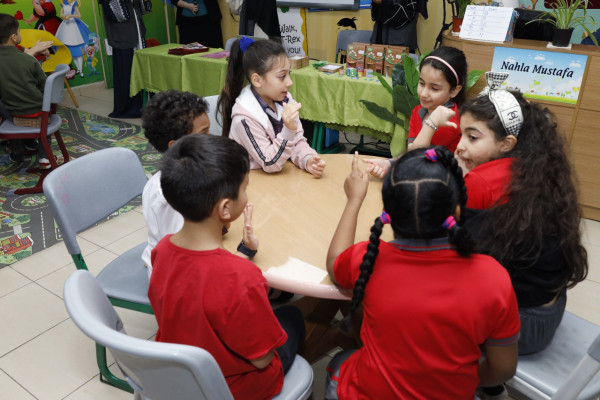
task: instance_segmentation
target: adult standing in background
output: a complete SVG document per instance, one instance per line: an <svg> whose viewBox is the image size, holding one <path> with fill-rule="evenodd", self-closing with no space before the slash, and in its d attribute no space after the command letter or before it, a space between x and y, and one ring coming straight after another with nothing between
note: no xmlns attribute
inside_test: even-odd
<svg viewBox="0 0 600 400"><path fill-rule="evenodd" d="M417 40L417 25L418 13L421 13L426 20L428 18L427 7L427 0L372 0L371 7L371 12L372 20L375 22L371 39L371 43L402 46L409 47L411 53L414 53L418 47Z"/></svg>
<svg viewBox="0 0 600 400"><path fill-rule="evenodd" d="M281 35L277 11L276 0L244 0L240 16L239 31L239 35L246 35L272 39L273 40L281 41Z"/></svg>
<svg viewBox="0 0 600 400"><path fill-rule="evenodd" d="M140 118L143 101L141 92L132 97L129 96L130 81L134 50L145 48L145 36L146 30L142 16L151 10L151 0L98 0L102 5L105 29L108 42L112 49L113 76L114 90L114 105L109 117L120 118Z"/></svg>
<svg viewBox="0 0 600 400"><path fill-rule="evenodd" d="M176 25L178 26L179 38L179 43L186 44L194 42L198 42L211 48L223 48L223 43L221 25L221 20L222 16L217 0L171 0L172 4L177 7L176 16Z"/></svg>

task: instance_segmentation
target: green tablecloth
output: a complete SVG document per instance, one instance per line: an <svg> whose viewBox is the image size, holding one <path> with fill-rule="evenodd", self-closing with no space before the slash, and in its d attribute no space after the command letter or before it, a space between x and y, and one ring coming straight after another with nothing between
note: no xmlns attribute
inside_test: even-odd
<svg viewBox="0 0 600 400"><path fill-rule="evenodd" d="M223 50L221 49L211 49L205 53L199 53L182 56L168 54L169 49L181 46L180 44L167 44L135 51L134 56L131 76L130 95L133 96L143 89L152 92L158 92L173 89L189 91L202 96L206 96L219 94L224 84L226 69L226 59L213 59L201 56Z"/></svg>
<svg viewBox="0 0 600 400"><path fill-rule="evenodd" d="M351 78L345 75L333 74L326 74L310 66L297 70L293 70L291 76L294 83L290 90L295 99L303 104L300 113L301 118L320 122L347 130L353 130L360 134L364 134L388 142L390 141L395 128L394 124L382 120L370 113L359 100L362 99L371 101L391 110L393 106L392 97L383 87L377 78ZM391 78L386 78L390 84L391 86Z"/></svg>
<svg viewBox="0 0 600 400"><path fill-rule="evenodd" d="M291 77L294 83L290 90L295 99L302 104L300 116L305 119L324 123L337 129L351 130L355 132L389 142L396 126L389 122L384 121L371 114L359 100L364 99L374 102L385 108L392 109L392 98L382 86L376 78L351 78L344 75L323 73L310 66L300 69L291 71ZM167 50L180 44L168 44L135 51L131 78L130 95L134 95L143 89L152 92L158 92L170 89L184 90L203 96L218 95L224 85L227 67L227 58L215 59L202 56L222 49L212 49L207 53L200 53L183 56L169 55Z"/></svg>

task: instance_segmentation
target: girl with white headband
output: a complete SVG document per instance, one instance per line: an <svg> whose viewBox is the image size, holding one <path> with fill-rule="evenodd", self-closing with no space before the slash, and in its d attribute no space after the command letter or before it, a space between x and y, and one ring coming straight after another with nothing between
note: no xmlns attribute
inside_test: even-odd
<svg viewBox="0 0 600 400"><path fill-rule="evenodd" d="M465 206L472 209L468 214L466 227L470 229L476 241L478 252L493 256L508 270L517 298L521 320L520 354L531 354L544 349L552 338L562 318L566 303L566 290L585 279L588 270L587 253L581 243L580 212L570 163L566 155L564 138L559 133L551 112L535 103L530 103L519 93L500 89L507 73L487 73L488 88L479 96L460 107L462 137L457 147L456 156L466 173L465 178L468 200ZM488 387L490 398L494 393Z"/></svg>
<svg viewBox="0 0 600 400"><path fill-rule="evenodd" d="M408 141L408 151L417 148L441 145L454 152L460 139L459 118L458 108L465 98L467 63L464 53L460 50L450 47L439 47L423 59L420 65L420 76L417 90L420 102L412 111L409 124ZM363 159L369 164L368 173L380 178L390 169L390 161L379 159Z"/></svg>

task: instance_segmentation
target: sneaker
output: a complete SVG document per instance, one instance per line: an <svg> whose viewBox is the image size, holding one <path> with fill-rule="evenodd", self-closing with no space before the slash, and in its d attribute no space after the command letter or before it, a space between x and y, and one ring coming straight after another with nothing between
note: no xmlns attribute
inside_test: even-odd
<svg viewBox="0 0 600 400"><path fill-rule="evenodd" d="M46 170L51 168L51 164L48 158L40 158L38 167L39 169Z"/></svg>
<svg viewBox="0 0 600 400"><path fill-rule="evenodd" d="M38 144L37 140L33 139L24 139L23 141L23 145L26 150L31 151L37 151L38 149Z"/></svg>
<svg viewBox="0 0 600 400"><path fill-rule="evenodd" d="M9 153L9 158L11 162L20 164L21 163L24 161L24 157L21 153L14 151Z"/></svg>

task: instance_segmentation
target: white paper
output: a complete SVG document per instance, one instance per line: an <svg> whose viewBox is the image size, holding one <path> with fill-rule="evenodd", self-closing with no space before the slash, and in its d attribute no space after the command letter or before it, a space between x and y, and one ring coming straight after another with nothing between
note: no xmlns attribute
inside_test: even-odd
<svg viewBox="0 0 600 400"><path fill-rule="evenodd" d="M461 28L459 37L463 39L480 40L484 41L501 42L505 41L509 30L514 10L513 8L469 5L467 7Z"/></svg>
<svg viewBox="0 0 600 400"><path fill-rule="evenodd" d="M327 272L322 269L293 257L291 257L282 265L269 268L264 274L281 277L287 279L292 279L297 282L301 282L318 284L327 276Z"/></svg>

